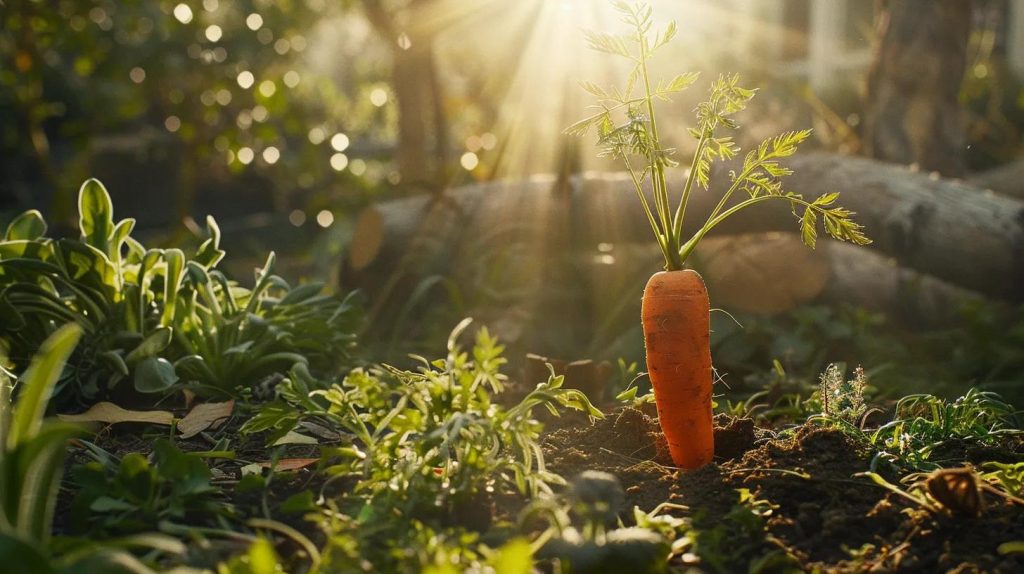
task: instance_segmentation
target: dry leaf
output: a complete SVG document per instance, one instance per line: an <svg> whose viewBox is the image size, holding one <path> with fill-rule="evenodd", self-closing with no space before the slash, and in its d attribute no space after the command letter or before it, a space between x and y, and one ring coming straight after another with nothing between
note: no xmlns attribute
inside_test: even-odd
<svg viewBox="0 0 1024 574"><path fill-rule="evenodd" d="M173 423L174 418L173 414L167 411L134 411L128 410L109 402L98 402L84 413L76 414L57 414L60 420L68 422L96 422L112 424L130 422L169 425Z"/></svg>
<svg viewBox="0 0 1024 574"><path fill-rule="evenodd" d="M292 431L288 431L285 435L274 442L273 446L292 444L319 444L319 441L315 438Z"/></svg>
<svg viewBox="0 0 1024 574"><path fill-rule="evenodd" d="M260 475L262 472L262 467L260 463L252 463L243 466L240 468L241 476L243 477L251 475Z"/></svg>
<svg viewBox="0 0 1024 574"><path fill-rule="evenodd" d="M275 468L276 471L291 471L301 469L319 462L320 458L289 458L279 460ZM240 467L241 476L244 477L253 474L261 474L263 468L269 468L274 464L270 461L253 463Z"/></svg>
<svg viewBox="0 0 1024 574"><path fill-rule="evenodd" d="M190 438L209 428L219 421L226 419L231 414L234 404L234 399L229 401L220 403L204 403L197 405L183 418L179 422L177 427L181 435L182 439Z"/></svg>
<svg viewBox="0 0 1024 574"><path fill-rule="evenodd" d="M280 471L288 471L301 469L319 462L321 458L289 458L287 459L280 459L277 463L275 470ZM267 461L265 462L256 463L263 468L270 468L273 462Z"/></svg>

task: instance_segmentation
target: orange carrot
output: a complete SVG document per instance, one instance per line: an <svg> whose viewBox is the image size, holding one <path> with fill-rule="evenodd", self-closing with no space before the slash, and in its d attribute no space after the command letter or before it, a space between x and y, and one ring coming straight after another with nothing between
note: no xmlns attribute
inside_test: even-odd
<svg viewBox="0 0 1024 574"><path fill-rule="evenodd" d="M704 236L735 213L763 202L787 202L800 223L801 239L814 249L819 221L831 237L861 245L871 243L851 217L853 213L835 204L838 193L826 193L811 201L785 190L782 179L792 172L779 162L795 154L797 146L811 135L809 130L792 131L764 140L729 171L731 183L710 213L700 213L693 234L686 238L687 205L694 188L710 189L711 163L736 157L740 150L731 136L719 137L718 131L738 126L732 116L743 110L756 91L739 87L737 75L722 75L712 84L707 100L697 105L697 126L687 131L696 139L696 148L674 210L666 170L678 164L670 157L674 150L661 146L654 103L693 84L698 74L680 74L669 82L651 83L647 61L653 52L670 40L677 30L673 22L661 32L650 33L653 24L648 3L617 0L612 4L633 29L629 35L615 36L598 32L584 32L592 49L629 58L633 70L625 91L585 82L584 88L598 98L597 112L571 125L565 132L582 136L595 129L602 155L623 160L644 213L665 258L665 272L654 274L645 288L642 311L649 377L653 386L660 421L675 465L694 470L713 459L712 388L708 295L700 274L683 268ZM637 98L632 91L639 85L641 93ZM744 197L734 202L733 194Z"/></svg>
<svg viewBox="0 0 1024 574"><path fill-rule="evenodd" d="M712 419L712 367L710 351L710 308L708 294L701 276L689 269L655 273L647 283L642 300L642 322L646 346L647 369L654 391L660 423L674 463L683 469L696 469L712 461L714 453L714 441Z"/></svg>

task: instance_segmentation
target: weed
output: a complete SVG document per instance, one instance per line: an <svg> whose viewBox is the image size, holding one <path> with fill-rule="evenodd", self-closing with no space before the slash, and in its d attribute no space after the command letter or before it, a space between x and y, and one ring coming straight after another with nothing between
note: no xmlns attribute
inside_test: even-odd
<svg viewBox="0 0 1024 574"><path fill-rule="evenodd" d="M864 393L867 383L863 368L857 367L854 372L854 379L845 380L843 371L834 363L829 365L820 378L819 396L822 404L822 415L840 418L852 423L858 423L866 410L866 406L864 402Z"/></svg>
<svg viewBox="0 0 1024 574"><path fill-rule="evenodd" d="M944 457L943 449L950 446L996 446L1007 436L1022 434L1017 412L994 393L972 389L952 402L932 395L910 395L899 400L896 404L893 420L883 425L869 435L869 444L878 451L876 458L909 470L934 470L946 464L961 462Z"/></svg>

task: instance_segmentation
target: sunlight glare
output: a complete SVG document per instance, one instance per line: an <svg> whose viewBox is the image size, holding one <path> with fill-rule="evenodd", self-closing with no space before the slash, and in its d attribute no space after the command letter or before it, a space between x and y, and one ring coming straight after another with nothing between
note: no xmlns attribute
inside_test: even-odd
<svg viewBox="0 0 1024 574"><path fill-rule="evenodd" d="M186 4L180 2L173 10L173 14L176 19L183 24L187 24L191 22L193 18L193 13L190 7Z"/></svg>

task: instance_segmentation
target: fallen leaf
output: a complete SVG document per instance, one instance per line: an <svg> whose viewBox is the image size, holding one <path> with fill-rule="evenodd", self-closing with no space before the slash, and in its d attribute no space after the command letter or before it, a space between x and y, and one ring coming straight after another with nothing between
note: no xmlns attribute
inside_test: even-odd
<svg viewBox="0 0 1024 574"><path fill-rule="evenodd" d="M262 466L258 463L250 463L252 464L245 465L240 468L241 476L243 477L251 475L260 475L262 472Z"/></svg>
<svg viewBox="0 0 1024 574"><path fill-rule="evenodd" d="M319 462L320 458L291 458L287 459L280 459L275 468L276 471L289 471L301 469ZM274 464L270 461L253 463L240 467L242 477L253 474L261 474L263 468L269 468Z"/></svg>
<svg viewBox="0 0 1024 574"><path fill-rule="evenodd" d="M136 411L128 410L109 402L98 402L84 413L76 414L58 414L57 416L60 420L68 422L98 422L112 424L130 422L169 425L173 423L174 418L173 414L167 411Z"/></svg>
<svg viewBox="0 0 1024 574"><path fill-rule="evenodd" d="M315 438L292 431L289 431L288 433L274 442L273 446L292 444L319 444L319 441Z"/></svg>
<svg viewBox="0 0 1024 574"><path fill-rule="evenodd" d="M277 463L275 470L280 471L298 470L319 462L321 458L291 458L287 459L280 459ZM273 462L267 461L265 462L256 463L263 468L270 468Z"/></svg>
<svg viewBox="0 0 1024 574"><path fill-rule="evenodd" d="M190 438L209 428L219 421L226 419L231 414L234 404L234 399L229 401L220 403L204 403L197 405L183 418L179 422L177 427L181 435L182 439Z"/></svg>

